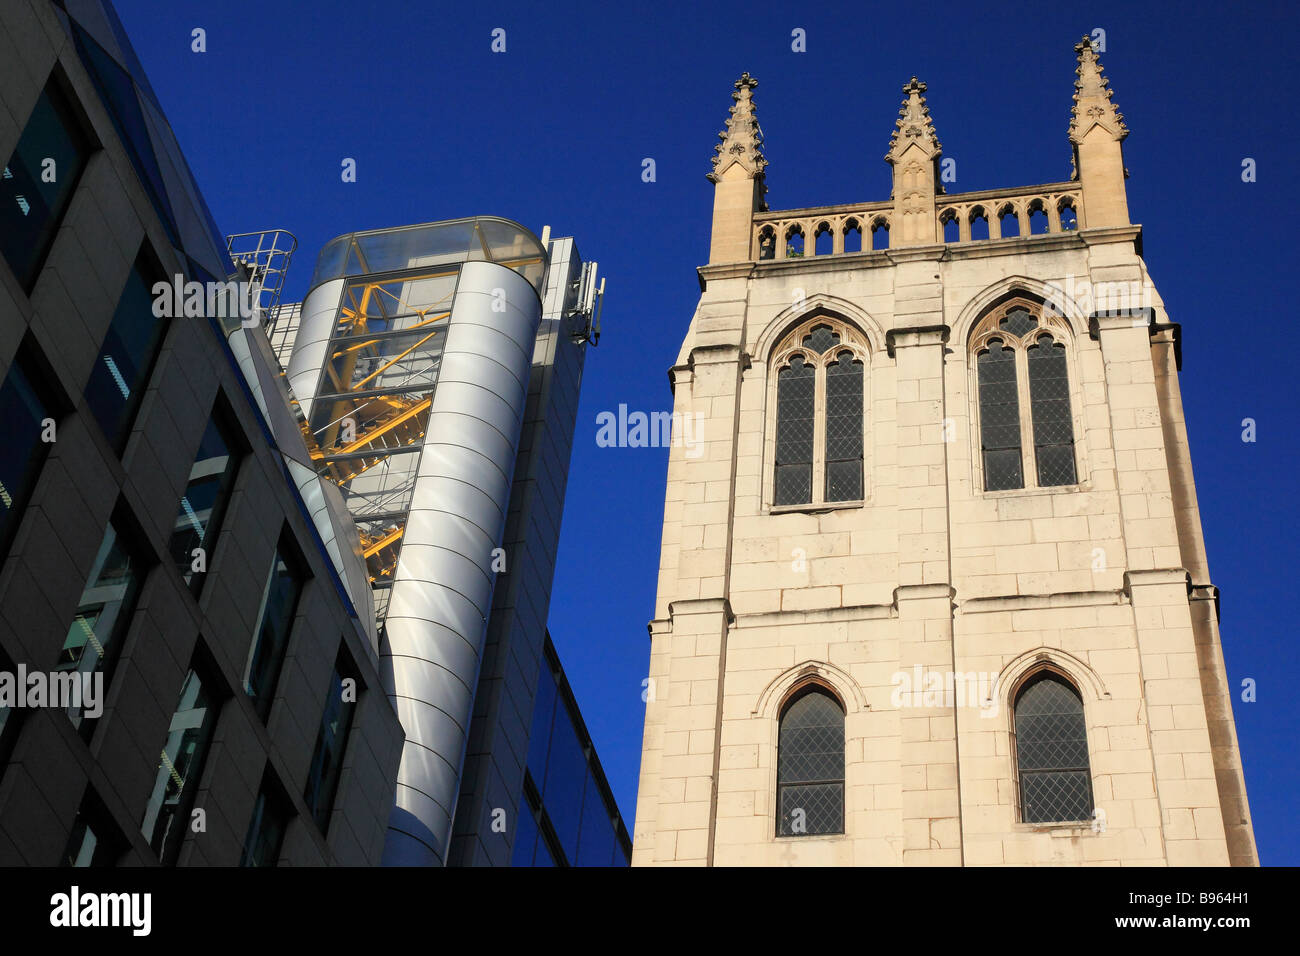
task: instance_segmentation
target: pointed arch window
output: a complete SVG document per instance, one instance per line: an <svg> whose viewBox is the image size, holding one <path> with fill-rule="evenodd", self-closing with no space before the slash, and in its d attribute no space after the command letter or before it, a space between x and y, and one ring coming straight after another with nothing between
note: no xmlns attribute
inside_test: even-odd
<svg viewBox="0 0 1300 956"><path fill-rule="evenodd" d="M1077 822L1091 819L1094 809L1085 720L1081 698L1076 688L1056 671L1044 670L1030 677L1015 694L1013 731L1019 781L1020 818L1025 823Z"/></svg>
<svg viewBox="0 0 1300 956"><path fill-rule="evenodd" d="M785 705L780 718L778 747L777 836L793 836L839 834L844 832L844 710L836 698L820 685L811 684L795 693Z"/></svg>
<svg viewBox="0 0 1300 956"><path fill-rule="evenodd" d="M776 408L773 505L784 506L862 501L865 496L864 463L865 435L865 376L867 353L864 339L857 331L836 319L819 316L797 327L775 350Z"/></svg>
<svg viewBox="0 0 1300 956"><path fill-rule="evenodd" d="M990 491L1077 484L1075 425L1071 405L1069 362L1067 355L1068 328L1038 302L1018 297L1000 305L977 324L970 341L975 361L980 452L984 489Z"/></svg>
<svg viewBox="0 0 1300 956"><path fill-rule="evenodd" d="M797 354L791 357L789 364L778 372L778 417L776 447L776 503L792 503L810 500L812 475L815 423L815 367L807 362L803 355Z"/></svg>

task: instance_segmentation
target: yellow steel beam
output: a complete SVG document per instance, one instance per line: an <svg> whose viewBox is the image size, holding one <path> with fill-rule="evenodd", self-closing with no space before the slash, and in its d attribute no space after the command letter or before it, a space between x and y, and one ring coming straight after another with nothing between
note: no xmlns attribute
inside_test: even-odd
<svg viewBox="0 0 1300 956"><path fill-rule="evenodd" d="M404 525L397 525L367 545L363 536L362 540L363 549L363 555L367 560L385 548L391 545L401 538L404 532Z"/></svg>
<svg viewBox="0 0 1300 956"><path fill-rule="evenodd" d="M436 329L395 356L389 361L353 385L353 389L361 389L365 384L391 367L432 338L438 333Z"/></svg>
<svg viewBox="0 0 1300 956"><path fill-rule="evenodd" d="M381 424L371 431L352 442L335 450L333 454L347 454L364 448L377 438L428 409L431 404L431 396L425 398L402 413L391 419Z"/></svg>

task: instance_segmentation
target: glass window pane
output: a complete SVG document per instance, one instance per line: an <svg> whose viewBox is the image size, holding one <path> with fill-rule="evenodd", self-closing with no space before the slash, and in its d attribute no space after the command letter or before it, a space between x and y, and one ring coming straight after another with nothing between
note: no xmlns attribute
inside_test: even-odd
<svg viewBox="0 0 1300 956"><path fill-rule="evenodd" d="M556 867L557 864L547 841L539 836L536 842L536 847L533 866L538 867Z"/></svg>
<svg viewBox="0 0 1300 956"><path fill-rule="evenodd" d="M343 765L343 760L356 703L357 684L355 678L350 678L351 669L341 660L336 662L326 700L304 795L304 800L321 832L326 832Z"/></svg>
<svg viewBox="0 0 1300 956"><path fill-rule="evenodd" d="M94 865L94 859L99 842L88 822L79 811L70 834L68 845L64 852L63 865L71 867L90 867Z"/></svg>
<svg viewBox="0 0 1300 956"><path fill-rule="evenodd" d="M1044 336L1027 351L1038 482L1040 486L1070 485L1076 482L1073 427L1070 405L1067 362L1063 345L1053 343L1050 337Z"/></svg>
<svg viewBox="0 0 1300 956"><path fill-rule="evenodd" d="M539 830L533 811L526 798L521 798L518 814L518 822L512 854L511 865L517 867L533 867L535 849L538 841Z"/></svg>
<svg viewBox="0 0 1300 956"><path fill-rule="evenodd" d="M613 825L594 774L588 773L584 794L580 844L576 862L576 866L608 866L616 839Z"/></svg>
<svg viewBox="0 0 1300 956"><path fill-rule="evenodd" d="M301 577L289 560L287 543L283 539L274 556L264 590L256 628L244 679L244 689L253 700L259 714L264 721L269 713L283 658L288 646L292 623L302 585Z"/></svg>
<svg viewBox="0 0 1300 956"><path fill-rule="evenodd" d="M864 365L847 352L839 356L839 360L827 366L826 379L826 462L825 501L855 501L863 498L863 399Z"/></svg>
<svg viewBox="0 0 1300 956"><path fill-rule="evenodd" d="M981 442L984 464L985 489L989 491L1022 488L1020 424L1014 352L995 340L977 359L979 390Z"/></svg>
<svg viewBox="0 0 1300 956"><path fill-rule="evenodd" d="M1091 818L1093 807L1085 721L1081 700L1073 687L1054 673L1045 672L1027 683L1017 695L1014 711L1016 753L1020 779L1022 820L1029 823L1082 821Z"/></svg>
<svg viewBox="0 0 1300 956"><path fill-rule="evenodd" d="M49 446L42 438L44 427L42 423L49 415L49 411L33 387L33 380L20 354L11 366L0 390L0 421L4 421L5 441L0 443L0 554L16 528L20 514L32 489Z"/></svg>
<svg viewBox="0 0 1300 956"><path fill-rule="evenodd" d="M551 737L552 720L557 696L555 680L543 657L534 705L532 725L530 732L527 768L535 781L544 784L546 777L546 766Z"/></svg>
<svg viewBox="0 0 1300 956"><path fill-rule="evenodd" d="M616 838L611 861L611 865L617 867L625 867L630 866L630 858L622 843L622 841Z"/></svg>
<svg viewBox="0 0 1300 956"><path fill-rule="evenodd" d="M803 356L795 355L789 365L778 372L777 414L774 504L781 505L807 503L811 501L813 448L815 416L815 370L804 362Z"/></svg>
<svg viewBox="0 0 1300 956"><path fill-rule="evenodd" d="M1018 337L1024 336L1028 332L1037 327L1037 319L1026 310L1018 308L1014 310L1001 320L999 324L1000 328Z"/></svg>
<svg viewBox="0 0 1300 956"><path fill-rule="evenodd" d="M110 522L95 558L89 580L80 598L77 612L67 634L56 668L59 672L81 674L83 682L96 674L110 669L130 619L139 585L140 561L131 552L114 524ZM84 717L84 707L74 704L66 710L74 725L80 727Z"/></svg>
<svg viewBox="0 0 1300 956"><path fill-rule="evenodd" d="M221 519L234 483L237 459L220 418L215 414L210 420L201 441L179 509L172 535L169 549L178 571L187 582L194 583L195 573L194 568L199 557L195 551L203 549L201 567L207 567L211 559Z"/></svg>
<svg viewBox="0 0 1300 956"><path fill-rule="evenodd" d="M154 316L152 289L158 273L141 253L128 277L85 390L87 404L113 447L121 450L144 392L166 329L166 320Z"/></svg>
<svg viewBox="0 0 1300 956"><path fill-rule="evenodd" d="M91 790L87 789L77 813L60 863L64 867L112 867L126 848L126 843L117 831L98 797Z"/></svg>
<svg viewBox="0 0 1300 956"><path fill-rule="evenodd" d="M90 153L88 144L65 98L52 81L40 95L15 149L0 174L0 249L20 284L29 292L34 285Z"/></svg>
<svg viewBox="0 0 1300 956"><path fill-rule="evenodd" d="M141 826L144 836L164 864L173 863L183 842L189 821L189 815L217 718L219 703L196 670L191 668L184 679L180 695L161 754L156 776Z"/></svg>
<svg viewBox="0 0 1300 956"><path fill-rule="evenodd" d="M817 325L809 335L804 337L802 341L803 346L820 355L824 353L840 342L840 336L827 325Z"/></svg>
<svg viewBox="0 0 1300 956"><path fill-rule="evenodd" d="M587 774L586 756L565 706L562 702L557 706L542 802L557 835L560 845L570 863L576 859L584 791Z"/></svg>
<svg viewBox="0 0 1300 956"><path fill-rule="evenodd" d="M787 706L781 718L778 748L778 836L843 833L844 748L844 714L838 703L822 689L813 687L796 696Z"/></svg>
<svg viewBox="0 0 1300 956"><path fill-rule="evenodd" d="M240 867L273 867L277 865L284 836L289 820L289 813L282 800L269 789L265 779L258 795L245 839L240 862Z"/></svg>

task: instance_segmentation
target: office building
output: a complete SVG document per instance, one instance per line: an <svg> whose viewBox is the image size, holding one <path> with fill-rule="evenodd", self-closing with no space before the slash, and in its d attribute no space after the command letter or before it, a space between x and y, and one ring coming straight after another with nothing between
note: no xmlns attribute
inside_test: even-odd
<svg viewBox="0 0 1300 956"><path fill-rule="evenodd" d="M270 331L301 409L319 471L338 487L356 524L371 581L386 684L407 735L385 861L392 865L510 865L518 831L513 821L531 819L524 796L531 721L539 681L547 683L546 622L586 347L598 338L602 290L595 264L582 261L571 238L541 239L511 220L479 217L342 235L322 248L304 300L283 306ZM605 821L606 830L620 827L616 807Z"/></svg>
<svg viewBox="0 0 1300 956"><path fill-rule="evenodd" d="M511 866L628 866L631 855L631 842L573 694L548 633L533 711L519 820L519 831L513 840Z"/></svg>
<svg viewBox="0 0 1300 956"><path fill-rule="evenodd" d="M0 408L6 433L0 463L0 695L0 795L0 865L376 865L381 861L403 733L382 684L370 592L351 517L315 469L261 330L232 308L241 281L121 25L107 2L16 0L0 5ZM44 677L48 695L21 694L37 686L17 675ZM92 691L78 701L57 696L75 687Z"/></svg>

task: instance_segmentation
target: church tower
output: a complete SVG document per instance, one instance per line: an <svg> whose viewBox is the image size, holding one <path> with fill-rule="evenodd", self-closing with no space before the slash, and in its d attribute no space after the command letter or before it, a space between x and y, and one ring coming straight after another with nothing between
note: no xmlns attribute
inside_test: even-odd
<svg viewBox="0 0 1300 956"><path fill-rule="evenodd" d="M710 262L699 269L702 295L670 377L677 428L669 463L634 844L634 865L1040 865L1083 864L1258 865L1219 634L1217 590L1209 577L1178 382L1180 327L1167 312L1141 256L1141 226L1129 222L1122 149L1127 132L1089 39L1078 44L1069 181L946 194L941 149L920 80L910 80L886 157L894 178L888 200L771 211L751 76L740 77L710 177L715 186Z"/></svg>

